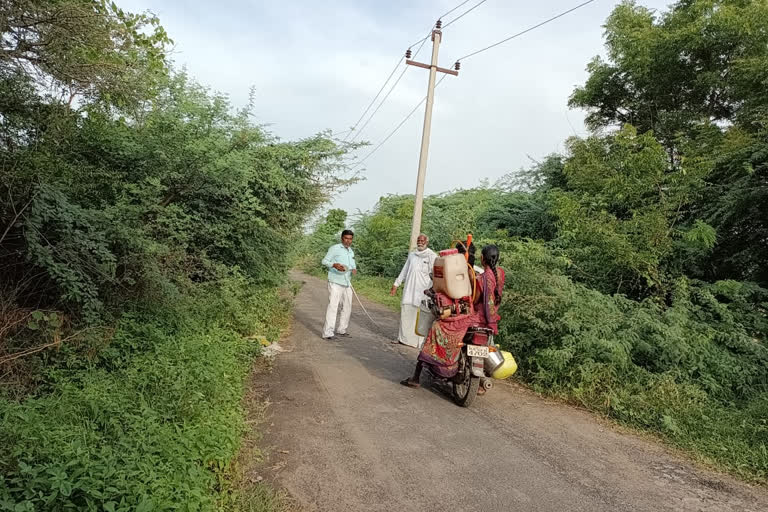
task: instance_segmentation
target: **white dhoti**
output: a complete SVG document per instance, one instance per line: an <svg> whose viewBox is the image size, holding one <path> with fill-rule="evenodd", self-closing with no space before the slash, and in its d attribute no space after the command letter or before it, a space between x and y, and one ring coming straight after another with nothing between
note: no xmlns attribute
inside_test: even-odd
<svg viewBox="0 0 768 512"><path fill-rule="evenodd" d="M401 304L401 312L399 334L398 339L400 343L419 349L422 347L425 338L416 334L415 330L419 308L415 306L407 304Z"/></svg>
<svg viewBox="0 0 768 512"><path fill-rule="evenodd" d="M432 286L431 272L437 255L430 248L409 253L407 260L394 284L395 287L399 287L401 283L405 283L401 305L401 314L398 341L409 346L420 349L424 342L424 337L418 336L415 332L416 322L420 304L425 297L424 292Z"/></svg>

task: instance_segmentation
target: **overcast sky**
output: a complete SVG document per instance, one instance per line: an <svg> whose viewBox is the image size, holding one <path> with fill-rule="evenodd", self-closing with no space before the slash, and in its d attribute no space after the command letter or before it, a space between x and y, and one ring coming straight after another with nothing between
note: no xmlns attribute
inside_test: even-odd
<svg viewBox="0 0 768 512"><path fill-rule="evenodd" d="M427 34L437 17L459 4L461 0L282 0L119 0L120 6L132 11L152 10L176 42L174 61L202 83L229 95L235 107L246 103L250 87L256 90L256 120L284 140L303 138L328 128L340 133L355 123L409 45ZM465 61L458 77L448 76L436 91L426 189L428 194L477 185L483 177L492 181L531 162L528 156L538 158L561 149L568 135L584 135L583 112L566 107L572 89L586 80L585 66L594 55L603 54L602 26L616 1L599 0L536 30ZM456 58L493 43L581 3L577 0L510 1L488 0L444 31L439 60L442 66L451 67ZM370 209L383 194L414 193L424 111L422 106L400 130L365 163L364 180L334 199L333 205L351 212ZM360 137L373 145L358 152L362 158L384 138L426 94L428 71L411 67ZM644 0L637 3L661 10L671 2L664 0ZM429 62L431 42L427 42L416 60ZM443 20L444 24L479 1L473 0Z"/></svg>

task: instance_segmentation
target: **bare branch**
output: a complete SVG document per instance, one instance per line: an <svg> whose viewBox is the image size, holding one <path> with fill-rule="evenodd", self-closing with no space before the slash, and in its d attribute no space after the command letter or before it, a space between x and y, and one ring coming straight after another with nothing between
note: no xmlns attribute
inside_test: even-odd
<svg viewBox="0 0 768 512"><path fill-rule="evenodd" d="M14 209L15 216L7 226L5 230L0 238L0 245L1 245L8 233L19 218L36 197L37 193L35 193L23 207L20 211L16 212L15 206L13 207ZM10 195L10 188L9 190L9 197ZM13 204L13 202L10 203Z"/></svg>

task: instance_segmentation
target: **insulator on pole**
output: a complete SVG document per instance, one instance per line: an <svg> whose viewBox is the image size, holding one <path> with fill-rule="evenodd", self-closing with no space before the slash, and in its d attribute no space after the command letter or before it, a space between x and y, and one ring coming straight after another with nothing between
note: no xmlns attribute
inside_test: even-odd
<svg viewBox="0 0 768 512"><path fill-rule="evenodd" d="M442 22L441 20L437 20L435 27L435 28L439 30L442 26Z"/></svg>
<svg viewBox="0 0 768 512"><path fill-rule="evenodd" d="M412 55L411 49L410 48L406 51L405 55L406 59L410 59Z"/></svg>
<svg viewBox="0 0 768 512"><path fill-rule="evenodd" d="M460 69L460 63L461 62L457 61L454 66L454 69L457 71L461 70Z"/></svg>

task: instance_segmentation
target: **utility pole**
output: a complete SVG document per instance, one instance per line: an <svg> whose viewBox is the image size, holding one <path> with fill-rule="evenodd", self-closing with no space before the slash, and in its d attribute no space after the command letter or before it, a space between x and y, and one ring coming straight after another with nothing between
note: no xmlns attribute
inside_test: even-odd
<svg viewBox="0 0 768 512"><path fill-rule="evenodd" d="M428 69L429 73L427 96L418 170L410 244L410 250L415 249L417 239L420 232L422 216L424 187L429 148L436 73L438 71L457 76L459 67L458 62L456 64L456 70L452 70L438 67L438 51L442 36L440 19L438 20L431 35L433 45L431 61L429 65L410 60L411 54L410 48L406 53L406 64Z"/></svg>

